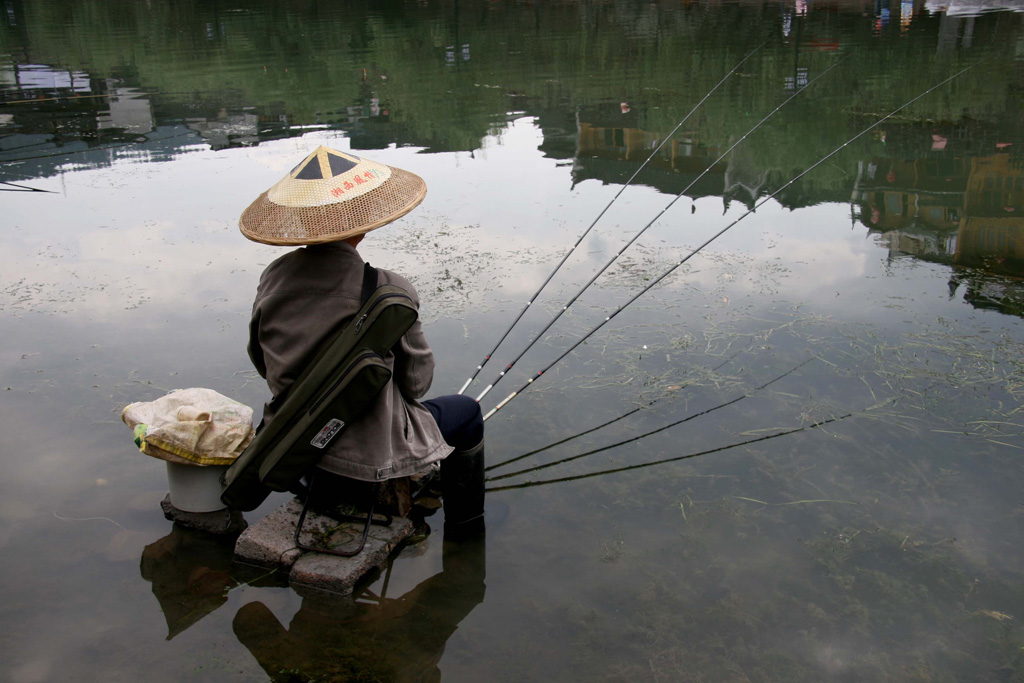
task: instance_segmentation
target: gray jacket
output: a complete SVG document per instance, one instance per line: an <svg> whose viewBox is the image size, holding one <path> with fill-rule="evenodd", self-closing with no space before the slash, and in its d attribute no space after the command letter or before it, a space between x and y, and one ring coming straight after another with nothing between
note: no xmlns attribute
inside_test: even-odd
<svg viewBox="0 0 1024 683"><path fill-rule="evenodd" d="M345 242L336 242L296 249L270 263L261 276L250 324L249 355L258 372L266 379L274 397L289 389L330 332L359 310L364 264L357 251ZM418 320L385 359L394 376L377 397L371 409L329 444L319 466L335 474L365 481L373 481L410 475L447 456L453 449L446 444L431 414L416 399L424 397L430 386L434 368L433 356ZM378 268L378 285L393 284L407 290L418 308L419 299L412 285L398 274ZM264 419L274 416L268 404Z"/></svg>

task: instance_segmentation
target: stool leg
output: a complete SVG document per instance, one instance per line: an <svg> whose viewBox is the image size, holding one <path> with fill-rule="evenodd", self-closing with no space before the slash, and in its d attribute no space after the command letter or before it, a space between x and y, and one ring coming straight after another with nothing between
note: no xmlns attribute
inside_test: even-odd
<svg viewBox="0 0 1024 683"><path fill-rule="evenodd" d="M386 521L382 523L374 520L373 512L376 495L372 497L365 520L361 539L357 548L347 551L309 546L300 542L300 536L312 497L314 476L312 473L309 478L308 490L298 519L294 536L295 546L301 550L344 557L353 557L359 554L365 546L371 524L380 524L388 527L392 520L391 515L386 515ZM360 518L348 515L340 515L338 521L364 521ZM375 488L379 487L379 483Z"/></svg>

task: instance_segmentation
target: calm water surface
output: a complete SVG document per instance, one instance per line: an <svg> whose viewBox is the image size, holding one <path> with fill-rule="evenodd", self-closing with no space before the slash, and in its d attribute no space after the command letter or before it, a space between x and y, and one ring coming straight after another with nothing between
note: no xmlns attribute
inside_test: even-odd
<svg viewBox="0 0 1024 683"><path fill-rule="evenodd" d="M22 683L67 680L636 680L699 681L1024 680L1022 433L1024 274L1024 28L1018 7L923 2L755 3L384 2L372 6L308 2L119 2L0 1L0 458L1 679ZM258 407L269 395L245 354L248 314L260 271L282 251L245 241L235 227L241 210L319 143L413 170L428 182L428 199L411 215L369 236L361 249L372 263L406 273L424 298L422 316L439 361L433 391L455 392L556 263L653 151L688 116L570 258L471 389L475 395L636 232L680 197L482 401L488 410L723 227L740 222L624 310L488 421L489 523L486 545L443 547L440 532L409 548L353 602L301 594L231 563L230 545L170 526L158 508L166 489L163 463L138 455L119 416L124 405L181 387L206 386ZM723 159L719 157L794 93L795 97ZM251 523L285 500L275 496L248 518ZM804 177L790 180L863 131ZM703 105L694 106L746 57Z"/></svg>

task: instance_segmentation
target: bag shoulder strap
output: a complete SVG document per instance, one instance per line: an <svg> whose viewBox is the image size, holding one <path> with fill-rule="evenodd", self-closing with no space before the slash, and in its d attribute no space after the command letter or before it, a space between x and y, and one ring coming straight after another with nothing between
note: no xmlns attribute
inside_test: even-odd
<svg viewBox="0 0 1024 683"><path fill-rule="evenodd" d="M378 276L378 271L367 262L364 267L361 296L361 305L365 305L377 288Z"/></svg>

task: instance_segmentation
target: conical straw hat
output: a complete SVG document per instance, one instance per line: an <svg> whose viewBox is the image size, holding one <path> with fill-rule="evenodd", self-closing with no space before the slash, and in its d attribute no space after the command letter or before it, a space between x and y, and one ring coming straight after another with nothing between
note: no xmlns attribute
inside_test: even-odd
<svg viewBox="0 0 1024 683"><path fill-rule="evenodd" d="M343 240L372 230L398 219L419 204L426 194L426 186L422 178L409 172L347 153L320 146L270 189L259 196L243 213L239 221L240 230L249 240L274 245L306 245Z"/></svg>

